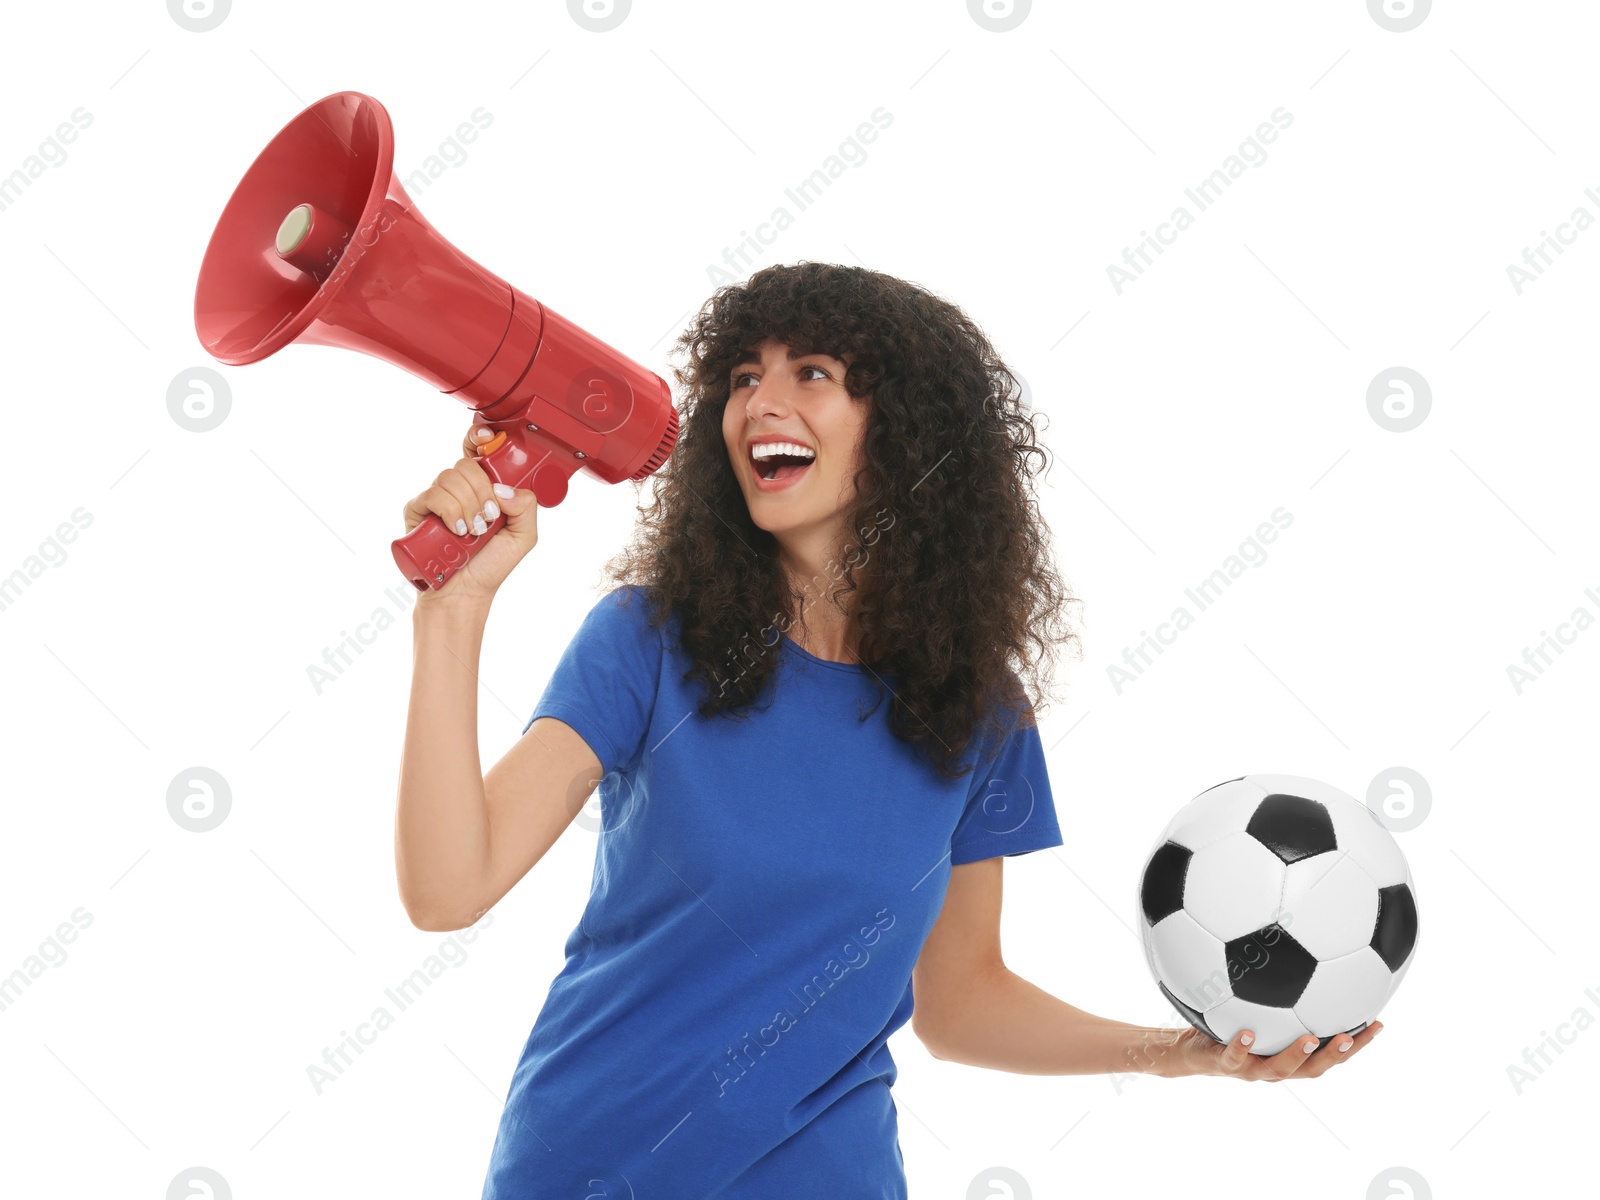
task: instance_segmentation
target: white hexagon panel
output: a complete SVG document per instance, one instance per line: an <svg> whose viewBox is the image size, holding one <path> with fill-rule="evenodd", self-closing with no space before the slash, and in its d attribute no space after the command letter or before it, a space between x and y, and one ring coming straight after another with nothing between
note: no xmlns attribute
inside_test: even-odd
<svg viewBox="0 0 1600 1200"><path fill-rule="evenodd" d="M1393 977L1384 961L1369 947L1363 947L1355 952L1336 959L1319 962L1311 979L1294 1006L1295 1014L1311 1033L1321 1038L1364 1024L1374 1017L1386 999Z"/></svg>
<svg viewBox="0 0 1600 1200"><path fill-rule="evenodd" d="M1183 908L1203 927L1223 942L1255 932L1276 921L1284 882L1284 863L1253 836L1242 832L1229 835L1194 852L1187 870L1183 894Z"/></svg>
<svg viewBox="0 0 1600 1200"><path fill-rule="evenodd" d="M1371 944L1379 908L1379 887L1350 855L1335 850L1290 864L1286 869L1280 922L1309 953L1319 960L1339 958Z"/></svg>

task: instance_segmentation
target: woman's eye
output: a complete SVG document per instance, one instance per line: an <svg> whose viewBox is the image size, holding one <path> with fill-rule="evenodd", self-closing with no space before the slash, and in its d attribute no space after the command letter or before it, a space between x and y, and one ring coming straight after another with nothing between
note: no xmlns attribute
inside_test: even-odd
<svg viewBox="0 0 1600 1200"><path fill-rule="evenodd" d="M751 373L746 372L733 376L731 382L731 390L738 390L744 386L743 380L754 378ZM827 371L816 364L807 364L798 369L802 372L809 371L815 371L823 378L829 378Z"/></svg>

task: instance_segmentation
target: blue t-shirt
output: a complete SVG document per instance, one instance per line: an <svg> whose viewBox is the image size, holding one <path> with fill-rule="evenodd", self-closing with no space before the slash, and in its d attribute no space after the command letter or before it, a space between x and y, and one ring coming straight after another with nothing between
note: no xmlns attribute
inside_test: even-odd
<svg viewBox="0 0 1600 1200"><path fill-rule="evenodd" d="M572 726L601 761L601 821L590 897L513 1075L482 1195L485 1200L781 1200L827 1196L902 1198L907 1195L891 1086L898 1073L886 1040L912 1016L912 970L942 905L952 865L1062 845L1038 730L1015 728L997 754L979 738L966 759L983 767L958 780L945 780L888 729L889 695L868 720L858 719L878 699L870 667L822 660L781 636L778 669L746 718L698 715L701 684L681 678L691 662L677 642L679 619L652 628L644 589L624 586L603 597L582 621L527 724L547 715Z"/></svg>

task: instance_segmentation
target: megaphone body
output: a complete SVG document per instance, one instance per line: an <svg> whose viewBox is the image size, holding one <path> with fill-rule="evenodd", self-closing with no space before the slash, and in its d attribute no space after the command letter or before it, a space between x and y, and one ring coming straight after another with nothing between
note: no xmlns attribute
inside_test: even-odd
<svg viewBox="0 0 1600 1200"><path fill-rule="evenodd" d="M274 137L237 185L211 237L201 266L195 299L196 333L209 354L231 366L255 362L296 341L358 350L398 365L474 410L474 421L496 431L479 449L479 462L493 481L532 490L543 508L559 505L579 469L606 483L643 479L663 465L677 440L678 421L667 382L471 259L439 234L418 211L393 171L393 124L379 101L359 92L340 92L309 106ZM392 546L395 562L419 590L442 587L498 530L506 518L498 516L483 535L458 535L432 514Z"/></svg>

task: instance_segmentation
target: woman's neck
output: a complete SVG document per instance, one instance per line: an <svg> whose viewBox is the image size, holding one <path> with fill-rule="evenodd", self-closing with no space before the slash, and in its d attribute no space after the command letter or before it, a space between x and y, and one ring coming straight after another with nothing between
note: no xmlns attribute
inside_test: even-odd
<svg viewBox="0 0 1600 1200"><path fill-rule="evenodd" d="M859 622L857 605L867 579L857 570L857 589L845 594L841 602L849 607L842 609L832 594L839 582L826 572L798 576L786 555L779 564L790 590L791 602L798 606L798 614L791 621L786 634L810 654L831 661L853 663L861 660L862 633Z"/></svg>

